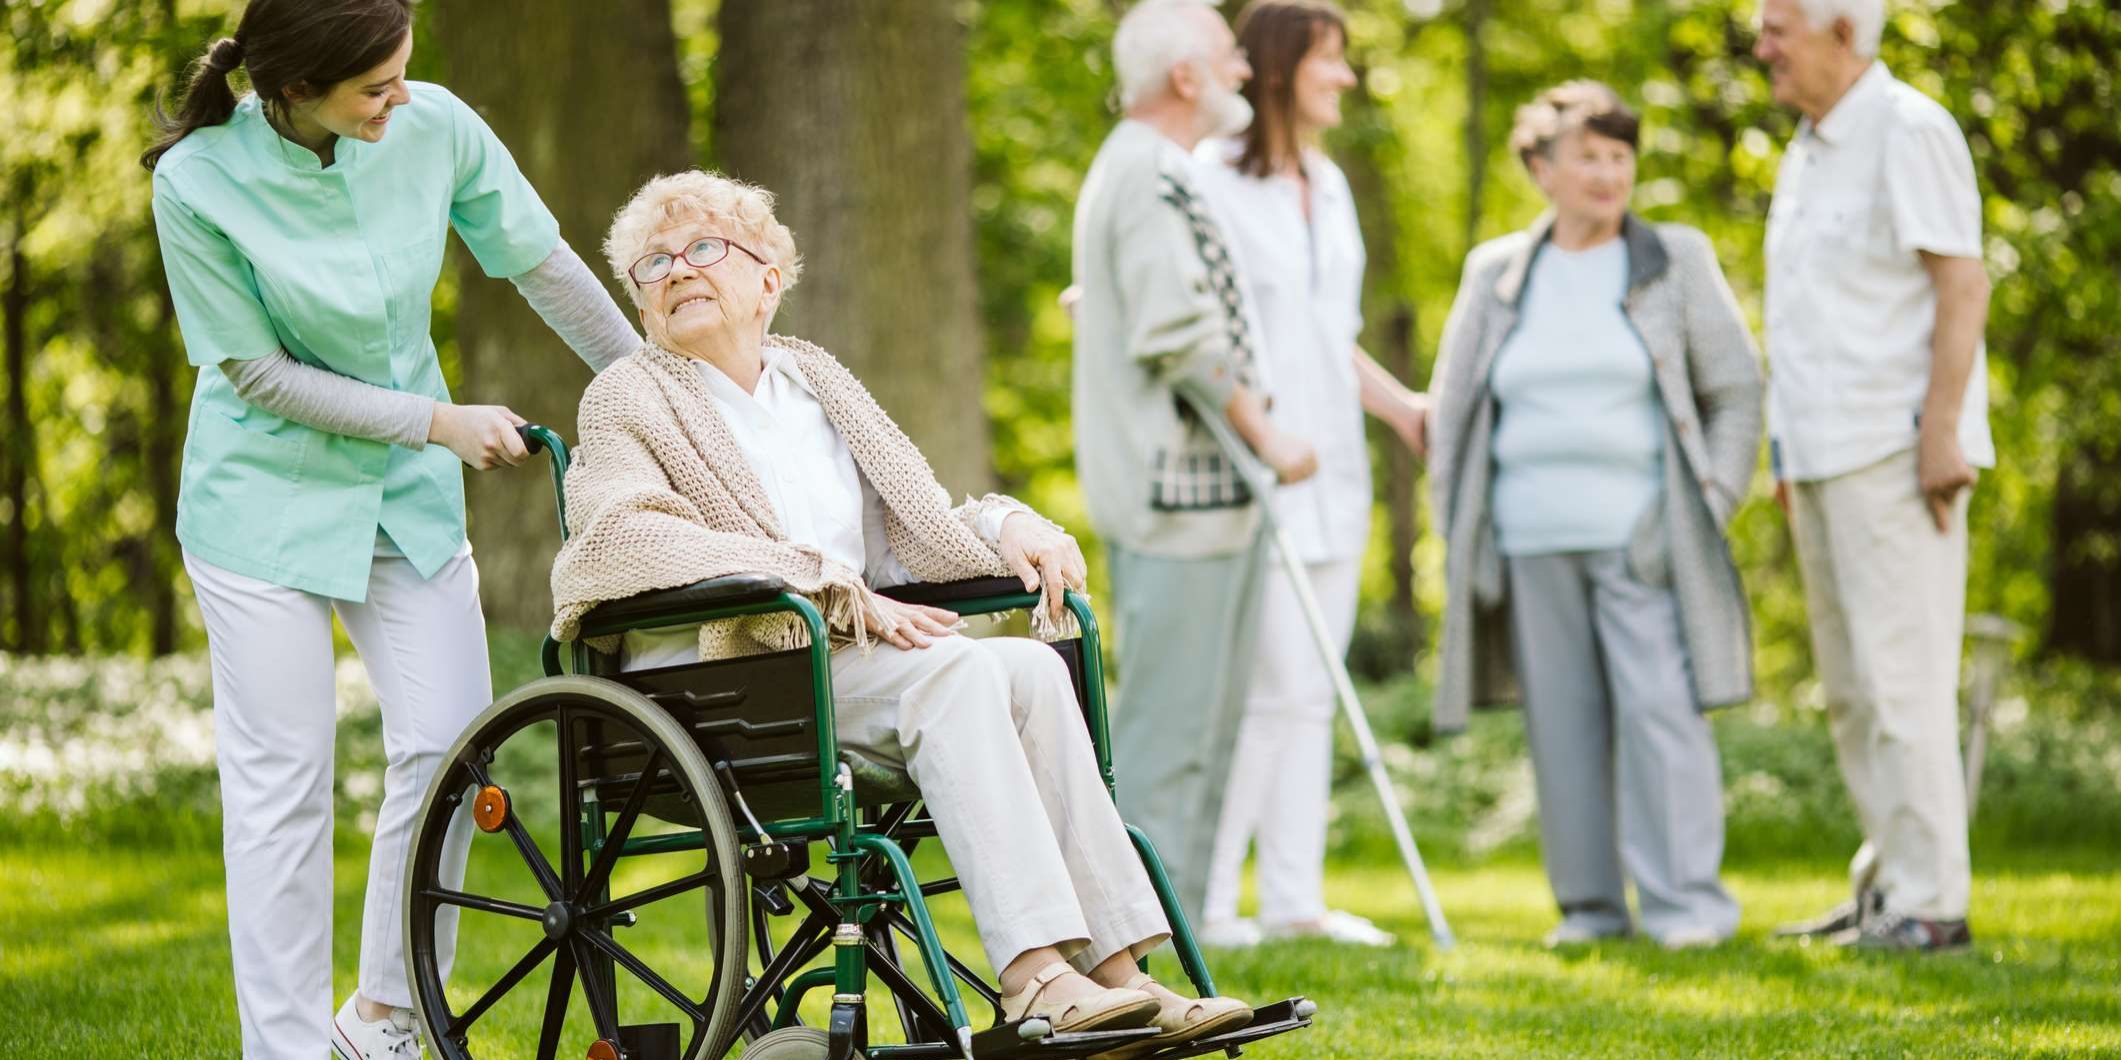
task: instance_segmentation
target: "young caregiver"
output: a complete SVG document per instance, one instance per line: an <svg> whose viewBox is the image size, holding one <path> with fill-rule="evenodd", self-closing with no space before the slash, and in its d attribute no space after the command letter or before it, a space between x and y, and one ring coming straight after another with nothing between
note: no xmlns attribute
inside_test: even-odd
<svg viewBox="0 0 2121 1060"><path fill-rule="evenodd" d="M524 460L518 417L503 406L452 404L428 333L431 297L452 227L490 277L507 277L562 339L595 369L631 352L640 340L602 286L560 237L557 223L480 117L442 87L404 80L412 48L410 0L251 0L233 37L216 41L199 62L180 110L142 161L152 172L154 216L179 325L197 380L184 451L177 532L209 637L235 986L244 1058L313 1060L329 1046L341 1060L418 1058L400 931L400 874L419 801L449 743L492 698L476 568L466 539L460 462L480 470ZM357 989L332 1018L333 612L361 655L380 699L387 764L369 871ZM254 92L236 99L227 78L240 65ZM468 832L454 842L454 873L461 875Z"/></svg>

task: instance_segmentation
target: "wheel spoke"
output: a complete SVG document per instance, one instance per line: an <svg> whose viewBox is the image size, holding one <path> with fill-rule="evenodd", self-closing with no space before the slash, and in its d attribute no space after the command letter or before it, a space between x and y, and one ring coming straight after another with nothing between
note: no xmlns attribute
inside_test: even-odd
<svg viewBox="0 0 2121 1060"><path fill-rule="evenodd" d="M421 893L424 898L449 905L533 921L542 919L542 911L523 904L439 888L426 888Z"/></svg>
<svg viewBox="0 0 2121 1060"><path fill-rule="evenodd" d="M557 732L556 737L561 808L561 869L563 873L561 895L576 895L581 877L583 844L580 796L575 748L569 738L574 719L568 708L563 705L557 709Z"/></svg>
<svg viewBox="0 0 2121 1060"><path fill-rule="evenodd" d="M561 949L554 961L543 1023L536 1055L537 1060L555 1060L571 994L576 968L572 947Z"/></svg>
<svg viewBox="0 0 2121 1060"><path fill-rule="evenodd" d="M592 919L601 919L707 885L719 891L719 881L714 871L710 868L627 895L604 904L587 908L582 915Z"/></svg>
<svg viewBox="0 0 2121 1060"><path fill-rule="evenodd" d="M556 941L544 938L464 1012L455 1016L443 1030L444 1037L457 1037L467 1032L473 1023L482 1016L555 949Z"/></svg>
<svg viewBox="0 0 2121 1060"><path fill-rule="evenodd" d="M615 999L606 996L604 984L580 937L576 936L569 939L586 1002L599 1037L616 1041L618 1030Z"/></svg>
<svg viewBox="0 0 2121 1060"><path fill-rule="evenodd" d="M662 764L662 748L654 747L651 751L617 818L603 840L597 858L574 892L576 902L586 902L604 887L625 843L646 802L648 793Z"/></svg>
<svg viewBox="0 0 2121 1060"><path fill-rule="evenodd" d="M520 821L511 799L504 822L505 829L517 851L531 871L548 899L558 901L564 893L552 867ZM491 778L483 766L468 759L465 764L475 781L482 787L493 786ZM563 837L565 832L563 816Z"/></svg>
<svg viewBox="0 0 2121 1060"><path fill-rule="evenodd" d="M597 931L591 930L582 933L582 937L616 962L682 1012L697 1025L703 1025L707 1020L707 1014L691 999L650 968L636 956L615 940Z"/></svg>

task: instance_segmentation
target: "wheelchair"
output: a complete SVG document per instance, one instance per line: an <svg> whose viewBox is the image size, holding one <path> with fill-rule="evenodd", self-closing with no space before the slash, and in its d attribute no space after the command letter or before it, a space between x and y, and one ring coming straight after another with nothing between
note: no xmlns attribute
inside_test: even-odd
<svg viewBox="0 0 2121 1060"><path fill-rule="evenodd" d="M816 606L769 576L737 575L606 603L588 615L571 646L545 640L542 677L501 697L461 735L433 778L416 821L401 900L409 978L429 1054L449 1060L574 1056L595 1060L715 1060L742 1042L749 1060L1083 1057L1154 1038L1154 1028L1059 1033L1038 1014L1003 1022L998 989L944 948L927 900L960 889L956 878L917 879L909 855L937 833L907 775L836 746L827 628ZM809 629L806 648L624 673L592 639L766 613L791 613ZM1066 596L1081 635L1052 645L1067 661L1108 791L1113 782L1095 617L1083 596ZM1248 1026L1141 1054L1157 1060L1221 1053L1312 1024L1315 1003L1295 997L1257 1008ZM890 589L892 597L978 615L1030 608L1039 600L1011 578ZM1149 838L1127 826L1163 907L1181 966L1201 997L1216 989ZM567 447L553 430L523 427L531 452L548 451L564 539ZM870 1042L870 980L883 986L904 1042ZM829 1016L821 1027L802 1022L803 999L829 989ZM445 878L446 853L471 847L465 879ZM992 1025L975 1031L966 994L993 1008ZM453 963L457 979L492 984L448 989Z"/></svg>

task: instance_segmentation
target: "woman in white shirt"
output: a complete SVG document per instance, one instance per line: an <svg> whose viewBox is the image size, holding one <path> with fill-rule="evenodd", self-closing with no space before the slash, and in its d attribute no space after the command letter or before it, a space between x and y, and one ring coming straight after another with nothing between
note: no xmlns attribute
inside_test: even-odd
<svg viewBox="0 0 2121 1060"><path fill-rule="evenodd" d="M1371 487L1362 416L1365 410L1385 421L1419 454L1426 401L1401 385L1358 346L1364 251L1348 181L1318 146L1324 131L1341 123L1340 96L1357 82L1345 59L1346 29L1341 11L1322 0L1254 0L1239 17L1236 31L1255 73L1243 90L1257 117L1241 139L1205 142L1200 151L1211 192L1228 222L1241 270L1261 320L1260 369L1276 428L1315 446L1320 470L1308 481L1280 487L1271 500L1277 518L1302 558L1338 645L1344 653L1354 626L1360 569L1371 520ZM1214 945L1248 945L1267 935L1305 935L1382 945L1392 938L1358 916L1325 908L1322 887L1334 700L1330 673L1319 659L1286 575L1275 572L1261 607L1262 634L1212 863L1202 939ZM1257 923L1237 918L1238 880L1248 845L1257 838L1260 911Z"/></svg>

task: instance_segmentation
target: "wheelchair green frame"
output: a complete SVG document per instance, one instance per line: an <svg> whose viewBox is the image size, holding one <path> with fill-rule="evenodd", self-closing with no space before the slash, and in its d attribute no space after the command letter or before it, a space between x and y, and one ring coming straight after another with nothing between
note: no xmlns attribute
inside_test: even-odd
<svg viewBox="0 0 2121 1060"><path fill-rule="evenodd" d="M744 814L734 824L746 857L762 844L784 852L791 843L804 864L792 877L767 880L810 906L812 920L833 915L832 966L795 972L818 954L800 958L795 936L778 957L760 944L761 975L747 983L728 1041L706 1043L699 1056L720 1057L738 1035L765 1026L764 1007L772 994L781 997L769 1026L790 1026L807 992L829 985L833 996L827 1055L840 1060L859 1046L867 1056L884 1060L961 1056L1078 1056L1147 1038L1141 1030L1056 1036L1038 1019L1019 1021L975 1034L956 980L980 981L943 949L925 897L954 888L955 879L923 886L894 833L906 825L916 801L866 825L836 739L828 630L812 601L765 581L735 579L727 591L715 594L713 582L693 587L693 598L721 596L727 601L645 608L608 619L592 612L572 645L545 639L541 660L547 677L594 674L611 665L586 643L593 637L766 614L792 614L806 627L817 764L816 812L806 816L758 821L727 771L717 775ZM1075 658L1078 693L1107 792L1114 788L1097 621L1085 598L1071 590L1064 601L1082 631ZM1171 925L1172 941L1183 970L1201 996L1214 996L1215 986L1153 844L1139 829L1126 826ZM1309 1025L1316 1006L1301 997L1263 1007L1250 1025L1237 1031L1155 1052L1159 1059L1219 1051L1235 1056L1244 1043ZM945 1016L957 1041L867 1045L866 997L872 972L886 977L907 1033ZM904 993L912 982L899 968L872 968L869 935L882 924L912 938L941 1010L917 1011ZM948 606L964 615L990 614L1033 607L1041 598L1000 580L980 584L982 596L950 599ZM624 838L615 857L704 850L709 838L706 829ZM521 429L532 450L548 450L563 539L568 448L556 432L534 425ZM587 857L603 863L603 809L591 784L581 793ZM830 883L807 876L809 843L829 844ZM756 904L769 896L750 883L752 930L763 930L767 920ZM638 813L642 793L629 795L630 812ZM612 1041L611 1056L626 1056L623 1045ZM800 949L814 950L823 939L812 937ZM636 782L645 792L652 777Z"/></svg>

